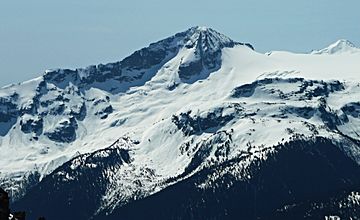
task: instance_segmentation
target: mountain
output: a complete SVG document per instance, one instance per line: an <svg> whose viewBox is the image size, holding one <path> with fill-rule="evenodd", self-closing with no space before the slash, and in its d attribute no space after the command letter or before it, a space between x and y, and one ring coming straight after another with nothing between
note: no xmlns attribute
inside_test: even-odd
<svg viewBox="0 0 360 220"><path fill-rule="evenodd" d="M5 87L0 90L0 186L9 191L16 209L25 210L30 218L44 216L50 219L181 219L302 219L320 219L334 215L356 219L360 211L357 197L359 190L360 115L359 86L360 53L347 53L340 56L322 56L311 54L298 54L280 51L267 55L256 52L251 44L236 42L210 28L194 27L135 52L121 61L72 70L66 69L48 70L40 77L30 81Z"/></svg>
<svg viewBox="0 0 360 220"><path fill-rule="evenodd" d="M330 45L326 48L317 51L313 51L312 54L327 54L331 55L332 54L351 53L359 53L360 51L360 49L355 46L354 44L349 41L344 39L341 39Z"/></svg>
<svg viewBox="0 0 360 220"><path fill-rule="evenodd" d="M123 129L119 135L119 127L126 123L130 128L147 118L149 123L154 123L155 117L147 117L150 112L142 112L138 105L143 105L140 101L133 100L146 96L147 91L159 93L175 89L179 85L186 85L205 78L212 72L220 68L221 62L221 50L226 47L241 46L251 51L251 45L238 43L209 28L195 27L186 31L152 44L148 47L141 49L119 62L92 66L82 69L71 70L67 69L49 70L41 77L18 85L12 85L1 89L0 142L3 149L2 153L1 170L3 182L18 182L14 193L21 192L22 182L31 182L35 179L41 179L57 167L80 153L87 153L108 146L121 136L129 132L135 132L142 128L128 129ZM127 110L124 104L133 109L134 113ZM146 123L141 126L148 127Z"/></svg>

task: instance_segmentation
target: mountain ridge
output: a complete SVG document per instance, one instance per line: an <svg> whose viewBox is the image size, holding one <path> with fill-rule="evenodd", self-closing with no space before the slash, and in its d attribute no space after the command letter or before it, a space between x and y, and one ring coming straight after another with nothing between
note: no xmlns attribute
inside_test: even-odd
<svg viewBox="0 0 360 220"><path fill-rule="evenodd" d="M330 55L334 54L351 53L355 53L360 52L360 49L353 44L353 43L348 40L344 39L340 39L335 42L331 44L327 47L323 49L319 50L315 50L310 53L313 54L330 54Z"/></svg>
<svg viewBox="0 0 360 220"><path fill-rule="evenodd" d="M243 171L259 160L271 160L277 146L300 139L309 142L315 138L321 138L339 148L344 155L344 162L360 163L360 154L358 148L360 115L359 94L359 54L351 53L338 56L327 56L281 52L274 53L269 56L254 51L251 45L236 42L209 28L194 27L157 42L137 51L122 61L72 70L67 69L47 71L44 76L21 84L0 89L0 157L0 183L12 193L12 198L33 210L37 208L26 202L38 197L45 204L48 197L41 193L45 186L49 194L58 194L52 188L62 189L58 197L53 197L53 203L69 203L82 210L73 195L83 198L81 204L92 208L78 214L85 219L97 213L113 212L138 200L145 199L181 182L199 175L205 169L214 168L214 175L204 177L201 188L211 187L220 174L236 180L251 180L252 176ZM86 194L91 188L93 195ZM233 164L228 167L221 164Z"/></svg>
<svg viewBox="0 0 360 220"><path fill-rule="evenodd" d="M116 80L121 83L135 81L140 79L145 75L145 82L149 80L154 76L153 73L146 77L146 72L140 70L151 68L155 66L155 73L157 70L156 66L164 64L176 56L184 49L191 50L190 53L185 53L185 57L181 58L179 69L179 78L185 80L189 79L195 72L200 72L204 69L214 70L219 67L219 57L223 48L232 47L239 45L244 45L252 49L252 45L245 43L238 43L210 28L195 26L183 32L180 32L168 38L152 43L148 46L136 51L121 61L113 63L103 64L96 66L90 66L84 69L68 70L57 70L53 71L47 70L44 76L45 80L52 81L64 81L66 75L71 75L72 81L76 82L89 84L96 83L102 83L107 80ZM144 83L143 80L140 85Z"/></svg>

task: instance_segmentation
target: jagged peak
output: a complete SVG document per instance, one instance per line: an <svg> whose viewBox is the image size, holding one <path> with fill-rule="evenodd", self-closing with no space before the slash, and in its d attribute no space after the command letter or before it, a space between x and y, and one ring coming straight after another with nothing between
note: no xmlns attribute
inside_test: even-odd
<svg viewBox="0 0 360 220"><path fill-rule="evenodd" d="M339 40L332 44L330 45L338 46L336 45L340 45L352 47L356 47L353 43L348 40L344 39L339 39Z"/></svg>
<svg viewBox="0 0 360 220"><path fill-rule="evenodd" d="M197 26L189 29L188 29L187 33L187 37L185 38L185 42L184 42L186 47L201 46L205 48L203 49L212 49L216 50L220 48L227 47L232 47L237 43L228 37L208 27ZM203 45L198 45L201 44Z"/></svg>
<svg viewBox="0 0 360 220"><path fill-rule="evenodd" d="M74 70L68 69L63 69L47 70L44 75L44 80L53 82L62 87L68 85L68 81L74 84L80 84L84 86L91 86L94 82L98 82L102 83L108 80L113 80L121 82L127 82L128 86L140 85L134 82L144 82L151 79L153 75L145 73L153 73L164 64L178 55L180 51L190 49L187 53L192 54L182 60L180 67L182 73L184 73L184 69L191 69L191 75L196 73L200 74L201 70L214 70L220 67L221 63L220 56L223 48L231 48L238 45L242 45L254 49L250 44L237 42L211 28L202 26L195 26L164 39L151 44L148 46L136 51L132 54L121 61L113 63L101 64L95 66L91 66ZM117 90L115 84L112 89Z"/></svg>
<svg viewBox="0 0 360 220"><path fill-rule="evenodd" d="M143 49L157 50L166 48L167 49L175 48L179 49L184 47L188 48L192 48L196 47L201 48L206 52L211 52L220 50L227 47L233 47L236 45L244 45L254 50L253 46L250 44L237 42L233 40L225 35L209 27L203 26L194 26L182 32L177 33L172 36L151 44L149 47Z"/></svg>
<svg viewBox="0 0 360 220"><path fill-rule="evenodd" d="M340 39L335 42L331 44L327 47L323 49L311 52L313 53L311 54L335 54L347 52L347 53L351 53L355 52L360 51L360 49L356 47L353 43L348 40L344 39Z"/></svg>
<svg viewBox="0 0 360 220"><path fill-rule="evenodd" d="M190 28L184 33L186 33L186 37L184 39L184 46L190 48L195 46L200 47L206 51L215 51L228 47L233 47L236 45L245 45L251 48L252 49L254 49L252 45L246 43L242 43L238 42L235 41L223 34L211 28L204 26L195 26Z"/></svg>

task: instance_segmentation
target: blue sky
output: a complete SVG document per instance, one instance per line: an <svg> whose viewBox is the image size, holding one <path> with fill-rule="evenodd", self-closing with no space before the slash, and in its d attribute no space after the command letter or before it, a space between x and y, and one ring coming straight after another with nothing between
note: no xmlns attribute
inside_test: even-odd
<svg viewBox="0 0 360 220"><path fill-rule="evenodd" d="M42 0L21 1L17 0L0 0L0 86L26 80L41 75L45 69L54 68L72 68L120 60L135 50L146 46L150 43L197 25L211 27L237 41L252 43L257 51L264 52L274 50L286 50L298 52L305 52L324 47L340 38L345 38L360 46L360 25L359 0L249 0L183 0L179 1L161 0L122 0L64 0L60 1Z"/></svg>

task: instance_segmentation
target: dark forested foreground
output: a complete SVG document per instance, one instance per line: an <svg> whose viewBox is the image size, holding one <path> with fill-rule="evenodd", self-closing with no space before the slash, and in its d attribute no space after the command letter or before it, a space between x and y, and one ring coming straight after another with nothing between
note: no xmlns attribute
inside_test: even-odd
<svg viewBox="0 0 360 220"><path fill-rule="evenodd" d="M25 212L13 212L10 210L10 206L9 201L10 200L9 196L7 192L0 188L0 220L25 220ZM45 220L43 219L39 218L41 219L39 220Z"/></svg>
<svg viewBox="0 0 360 220"><path fill-rule="evenodd" d="M100 202L99 193L100 187L96 187L99 173L91 173L95 176L79 175L78 185L70 184L58 185L56 181L51 175L36 187L14 206L18 209L26 210L30 220L39 215L44 215L50 219L193 219L324 219L331 216L337 216L343 219L359 219L360 213L359 199L360 181L360 170L358 165L341 150L341 146L336 146L329 140L322 138L310 141L296 140L276 147L276 152L271 154L266 160L260 159L253 160L251 165L245 172L250 177L242 180L229 175L219 175L220 171L235 169L245 158L234 159L215 166L208 167L192 176L153 195L138 201L134 201L116 209L108 216L105 211L98 213L94 213L92 204ZM198 187L212 176L217 176L212 182L203 187Z"/></svg>

